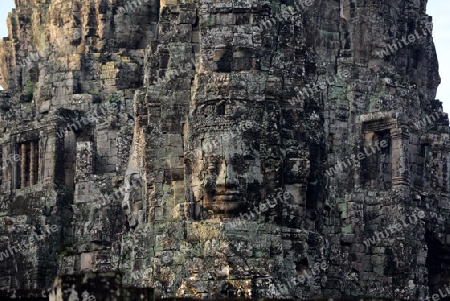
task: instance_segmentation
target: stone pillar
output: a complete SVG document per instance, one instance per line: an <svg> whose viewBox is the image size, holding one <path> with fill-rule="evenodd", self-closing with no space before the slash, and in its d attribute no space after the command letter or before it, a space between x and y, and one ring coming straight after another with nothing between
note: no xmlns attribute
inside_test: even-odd
<svg viewBox="0 0 450 301"><path fill-rule="evenodd" d="M30 185L33 185L37 183L38 173L38 142L31 142L30 145Z"/></svg>
<svg viewBox="0 0 450 301"><path fill-rule="evenodd" d="M75 178L75 182L82 181L86 180L88 177L94 173L94 156L95 152L93 143L90 141L78 141L76 147L76 163Z"/></svg>
<svg viewBox="0 0 450 301"><path fill-rule="evenodd" d="M41 168L41 174L44 177L40 179L40 183L50 183L52 182L58 185L65 185L65 171L64 167L65 163L64 153L65 143L65 134L62 126L59 124L53 126L49 126L45 134L48 138L47 137L46 149L41 151L42 155ZM41 139L43 138L41 135Z"/></svg>
<svg viewBox="0 0 450 301"><path fill-rule="evenodd" d="M25 186L26 188L26 173L29 171L27 170L26 169L26 162L27 158L26 157L27 153L26 150L26 146L25 144L21 144L21 154L20 173L20 178L21 184L20 182L20 187L22 190Z"/></svg>
<svg viewBox="0 0 450 301"><path fill-rule="evenodd" d="M450 185L449 184L449 173L450 165L447 161L448 155L450 152L450 143L446 141L445 142L446 138L441 136L435 135L431 144L429 168L430 172L430 185L433 190L442 194L442 196L447 195L449 192ZM440 202L440 207L449 208L447 198L444 202Z"/></svg>
<svg viewBox="0 0 450 301"><path fill-rule="evenodd" d="M396 128L391 130L392 152L392 186L401 186L403 185L408 186L410 181L409 166L409 161L407 156L408 152L408 141L410 136L406 129L402 128Z"/></svg>

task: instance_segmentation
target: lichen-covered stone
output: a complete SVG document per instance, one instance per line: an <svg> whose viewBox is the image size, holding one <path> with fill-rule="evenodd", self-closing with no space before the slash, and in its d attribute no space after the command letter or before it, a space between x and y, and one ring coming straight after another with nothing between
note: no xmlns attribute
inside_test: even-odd
<svg viewBox="0 0 450 301"><path fill-rule="evenodd" d="M48 296L58 274L56 288L73 283L77 294L83 293L77 274L92 278L93 286L114 271L120 271L120 283L112 291L121 292L121 285L131 287L123 296L130 299L152 287L157 297L227 298L236 297L261 298L390 298L416 300L443 289L449 275L449 249L450 131L448 117L435 97L439 79L436 54L431 35L431 18L425 14L426 0L366 1L261 1L249 0L83 1L79 0L19 1L8 19L9 36L0 42L0 85L8 89L0 92L0 259L0 290L4 296ZM402 48L402 39L412 34L421 37ZM23 241L35 236L41 237L16 251Z"/></svg>

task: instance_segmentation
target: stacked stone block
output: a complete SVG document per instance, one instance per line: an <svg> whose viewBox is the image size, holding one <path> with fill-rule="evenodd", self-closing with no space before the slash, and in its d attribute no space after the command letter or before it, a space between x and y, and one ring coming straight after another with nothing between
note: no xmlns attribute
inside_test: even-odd
<svg viewBox="0 0 450 301"><path fill-rule="evenodd" d="M450 157L449 122L440 102L434 99L439 79L435 49L430 34L381 58L376 53L415 31L431 18L425 14L426 1L363 2L350 0L306 2L234 0L143 1L136 7L125 1L70 1L34 2L18 1L8 20L10 38L0 41L0 84L9 90L0 94L0 150L2 165L0 176L0 252L32 234L32 230L58 225L57 233L1 262L0 289L10 296L19 291L35 295L47 294L54 276L70 277L80 272L121 270L123 284L135 289L153 287L157 297L229 298L234 297L260 298L361 297L417 300L440 290L448 277L448 234ZM251 179L244 204L236 215L207 210L207 185L202 184L202 177L216 173L215 181L232 169L242 172L239 184ZM377 137L389 137L388 152L375 151L359 160L358 155L380 142ZM262 209L261 203L272 198L279 190L287 195L273 207ZM236 151L232 163L225 150ZM221 165L213 166L214 157L220 157ZM401 222L420 215L416 222ZM20 160L8 162L16 153ZM198 197L199 186L205 197ZM220 198L218 183L215 197Z"/></svg>

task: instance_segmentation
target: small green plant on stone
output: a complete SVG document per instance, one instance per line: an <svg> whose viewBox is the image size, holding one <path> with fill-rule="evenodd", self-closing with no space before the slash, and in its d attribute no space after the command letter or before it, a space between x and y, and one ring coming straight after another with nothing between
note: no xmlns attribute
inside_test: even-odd
<svg viewBox="0 0 450 301"><path fill-rule="evenodd" d="M111 95L108 100L111 106L115 108L119 107L121 103L121 99L120 96L116 95Z"/></svg>
<svg viewBox="0 0 450 301"><path fill-rule="evenodd" d="M24 89L24 93L30 101L32 100L35 87L36 87L36 83L29 80L25 86Z"/></svg>

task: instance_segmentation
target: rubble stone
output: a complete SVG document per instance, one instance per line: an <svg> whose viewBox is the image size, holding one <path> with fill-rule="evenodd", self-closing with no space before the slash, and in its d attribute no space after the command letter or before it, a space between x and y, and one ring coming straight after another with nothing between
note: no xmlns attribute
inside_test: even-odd
<svg viewBox="0 0 450 301"><path fill-rule="evenodd" d="M82 277L91 278L89 286L97 288L102 279L118 279L110 289L131 299L142 292L165 298L377 298L419 300L437 293L450 278L450 230L447 224L450 214L450 132L448 116L435 96L440 81L435 48L431 37L431 17L425 14L427 0L354 1L180 0L89 1L73 0L32 1L16 0L17 7L8 16L9 37L0 41L0 83L6 90L0 92L0 291L3 296L70 298L57 290L72 283L77 296L83 293ZM42 237L19 252L8 251L36 233ZM408 36L421 35L414 43ZM54 234L45 230L56 225Z"/></svg>

